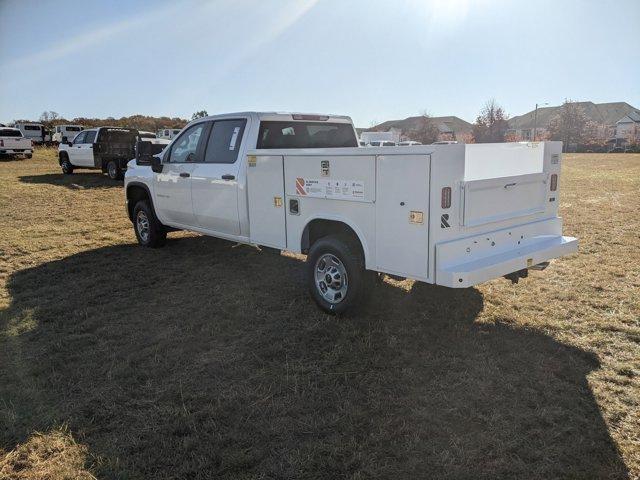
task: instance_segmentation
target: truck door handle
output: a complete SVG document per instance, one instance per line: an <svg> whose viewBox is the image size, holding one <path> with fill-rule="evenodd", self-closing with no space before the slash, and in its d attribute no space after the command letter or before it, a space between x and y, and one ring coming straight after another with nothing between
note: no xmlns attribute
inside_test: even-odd
<svg viewBox="0 0 640 480"><path fill-rule="evenodd" d="M517 183L513 182L515 183L511 183L504 185L504 188L507 189L511 187L514 187Z"/></svg>
<svg viewBox="0 0 640 480"><path fill-rule="evenodd" d="M186 178L190 177L190 173L186 172L182 172L178 175L181 177Z"/></svg>
<svg viewBox="0 0 640 480"><path fill-rule="evenodd" d="M235 178L235 176L230 174L225 174L224 176L223 174L221 178L224 180L234 180Z"/></svg>

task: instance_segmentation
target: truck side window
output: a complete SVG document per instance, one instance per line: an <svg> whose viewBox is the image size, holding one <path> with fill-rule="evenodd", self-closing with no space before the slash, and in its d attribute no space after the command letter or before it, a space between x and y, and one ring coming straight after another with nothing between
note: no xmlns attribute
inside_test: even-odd
<svg viewBox="0 0 640 480"><path fill-rule="evenodd" d="M86 144L93 143L94 143L96 135L96 131L94 130L92 131L87 131L86 134L85 138L83 143L88 143Z"/></svg>
<svg viewBox="0 0 640 480"><path fill-rule="evenodd" d="M231 164L236 161L246 123L246 119L239 119L235 120L225 120L215 121L211 130L206 148L205 159L205 163L218 163Z"/></svg>
<svg viewBox="0 0 640 480"><path fill-rule="evenodd" d="M190 163L198 161L197 156L199 144L206 124L203 122L192 126L183 132L183 133L176 141L172 147L169 158L169 162L174 163Z"/></svg>

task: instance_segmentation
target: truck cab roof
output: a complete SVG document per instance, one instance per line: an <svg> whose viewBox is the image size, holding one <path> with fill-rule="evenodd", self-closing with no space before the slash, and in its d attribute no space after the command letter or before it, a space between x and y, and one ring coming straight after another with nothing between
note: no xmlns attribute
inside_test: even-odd
<svg viewBox="0 0 640 480"><path fill-rule="evenodd" d="M194 123L198 121L242 117L252 117L258 120L271 121L324 121L336 123L353 123L349 116L329 114L308 113L294 112L269 112L247 111L245 112L238 112L207 116L194 120L189 123Z"/></svg>

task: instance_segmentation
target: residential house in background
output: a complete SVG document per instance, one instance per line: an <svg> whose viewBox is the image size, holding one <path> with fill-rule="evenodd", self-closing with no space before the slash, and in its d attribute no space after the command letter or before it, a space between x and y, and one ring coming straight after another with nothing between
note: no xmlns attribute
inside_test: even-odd
<svg viewBox="0 0 640 480"><path fill-rule="evenodd" d="M616 122L615 134L616 146L620 146L624 144L640 144L640 112L636 110L629 112L629 113Z"/></svg>
<svg viewBox="0 0 640 480"><path fill-rule="evenodd" d="M603 143L611 138L616 131L618 121L630 113L638 110L625 102L617 102L596 104L592 102L576 102L574 103L582 108L587 118L597 125L597 136ZM561 106L551 106L538 108L536 122L536 112L533 110L523 115L512 117L509 121L510 130L506 133L513 135L517 138L523 140L532 140L534 136L534 128L536 128L537 134L537 138L544 138L547 134L549 125L552 119L560 113Z"/></svg>
<svg viewBox="0 0 640 480"><path fill-rule="evenodd" d="M438 140L444 141L447 140L455 140L461 142L465 142L470 139L473 127L472 124L456 116L444 116L442 117L429 117L430 121L435 124L439 131ZM369 129L357 129L363 131L369 130L382 131L389 131L398 132L400 141L413 140L410 136L412 131L418 129L423 118L422 116L415 116L406 118L402 120L392 120L384 122Z"/></svg>

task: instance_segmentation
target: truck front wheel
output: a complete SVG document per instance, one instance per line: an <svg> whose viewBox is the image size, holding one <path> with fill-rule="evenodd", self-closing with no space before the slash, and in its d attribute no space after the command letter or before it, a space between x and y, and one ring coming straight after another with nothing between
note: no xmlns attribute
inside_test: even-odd
<svg viewBox="0 0 640 480"><path fill-rule="evenodd" d="M156 248L164 246L166 242L166 231L163 225L156 218L147 200L140 200L135 204L133 215L133 223L134 229L138 243L142 246L152 248Z"/></svg>
<svg viewBox="0 0 640 480"><path fill-rule="evenodd" d="M342 235L331 235L321 238L311 246L306 263L306 273L308 288L313 299L325 312L333 314L341 314L361 303L368 289L366 284L369 277L364 265L364 259L360 249L350 237Z"/></svg>
<svg viewBox="0 0 640 480"><path fill-rule="evenodd" d="M72 174L74 169L73 166L67 156L66 155L61 158L60 164L63 174L68 175Z"/></svg>

